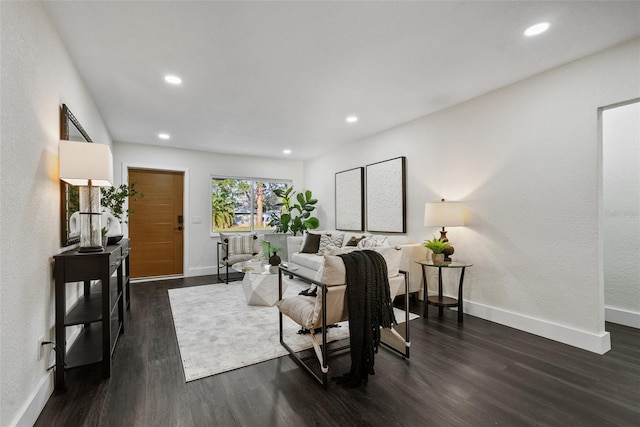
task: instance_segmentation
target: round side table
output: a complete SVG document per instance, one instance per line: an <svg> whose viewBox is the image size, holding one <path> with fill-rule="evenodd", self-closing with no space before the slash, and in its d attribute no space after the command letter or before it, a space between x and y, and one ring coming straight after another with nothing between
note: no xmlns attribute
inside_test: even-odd
<svg viewBox="0 0 640 427"><path fill-rule="evenodd" d="M424 285L423 294L424 304L423 317L427 319L428 310L428 306L432 305L439 308L439 315L443 316L444 307L458 307L458 323L463 323L463 282L466 267L471 267L473 264L460 261L442 262L434 262L426 260L416 260L415 262L421 265ZM458 299L443 296L442 269L460 269L460 276L458 290ZM438 295L428 296L427 277L426 268L438 268Z"/></svg>

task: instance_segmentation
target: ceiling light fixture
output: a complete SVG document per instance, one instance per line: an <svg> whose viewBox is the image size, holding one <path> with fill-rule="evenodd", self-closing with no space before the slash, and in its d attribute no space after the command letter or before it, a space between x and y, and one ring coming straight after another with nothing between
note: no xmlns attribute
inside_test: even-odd
<svg viewBox="0 0 640 427"><path fill-rule="evenodd" d="M159 133L158 136L158 138L165 140L166 140L170 139L170 135L166 133Z"/></svg>
<svg viewBox="0 0 640 427"><path fill-rule="evenodd" d="M358 118L355 116L349 116L346 118L346 122L350 123L354 123L358 121Z"/></svg>
<svg viewBox="0 0 640 427"><path fill-rule="evenodd" d="M527 36L533 36L538 35L546 31L547 31L550 26L549 22L542 22L529 27L525 30L524 35Z"/></svg>
<svg viewBox="0 0 640 427"><path fill-rule="evenodd" d="M283 152L284 154L288 154L287 155L292 153L293 152L289 149L284 149Z"/></svg>
<svg viewBox="0 0 640 427"><path fill-rule="evenodd" d="M173 75L166 75L164 78L164 80L168 83L175 85L178 85L182 83L182 79L180 77Z"/></svg>

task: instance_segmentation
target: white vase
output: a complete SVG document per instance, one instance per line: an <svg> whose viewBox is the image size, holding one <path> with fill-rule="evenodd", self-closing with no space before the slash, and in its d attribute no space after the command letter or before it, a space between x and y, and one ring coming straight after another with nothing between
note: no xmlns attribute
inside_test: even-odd
<svg viewBox="0 0 640 427"><path fill-rule="evenodd" d="M443 253L435 254L436 253L432 254L432 261L435 263L440 263L444 262L444 257L445 255Z"/></svg>

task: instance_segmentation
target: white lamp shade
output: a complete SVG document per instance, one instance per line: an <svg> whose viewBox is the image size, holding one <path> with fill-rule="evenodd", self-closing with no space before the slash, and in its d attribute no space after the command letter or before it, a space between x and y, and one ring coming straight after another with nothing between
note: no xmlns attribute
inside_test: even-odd
<svg viewBox="0 0 640 427"><path fill-rule="evenodd" d="M113 159L109 146L104 144L68 141L62 140L59 145L59 169L60 179L70 184L78 186L88 186L90 179L93 186L112 186L113 180Z"/></svg>
<svg viewBox="0 0 640 427"><path fill-rule="evenodd" d="M434 203L425 203L424 225L425 227L434 226L440 227L463 226L464 224L464 217L462 204L458 202L438 202Z"/></svg>

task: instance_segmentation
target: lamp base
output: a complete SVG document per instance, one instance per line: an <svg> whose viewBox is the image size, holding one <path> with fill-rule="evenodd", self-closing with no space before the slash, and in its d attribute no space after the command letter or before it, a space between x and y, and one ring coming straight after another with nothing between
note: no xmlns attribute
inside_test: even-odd
<svg viewBox="0 0 640 427"><path fill-rule="evenodd" d="M444 261L446 262L450 262L452 261L451 256L454 252L454 247L450 245L441 252L445 255ZM448 243L447 232L444 228L444 226L440 232L440 240Z"/></svg>
<svg viewBox="0 0 640 427"><path fill-rule="evenodd" d="M448 262L452 261L451 256L454 252L454 250L453 246L448 246L450 247L445 248L442 253L445 255L444 260L446 262Z"/></svg>

